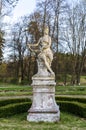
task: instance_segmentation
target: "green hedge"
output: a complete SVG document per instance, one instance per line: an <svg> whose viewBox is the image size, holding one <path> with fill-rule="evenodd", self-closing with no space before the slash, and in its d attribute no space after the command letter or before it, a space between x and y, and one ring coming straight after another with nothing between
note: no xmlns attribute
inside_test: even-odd
<svg viewBox="0 0 86 130"><path fill-rule="evenodd" d="M56 97L58 96L55 97L56 101L58 100L63 101L78 101L76 102L86 103L86 98L80 98L76 97L78 98L74 97L72 97L60 96Z"/></svg>
<svg viewBox="0 0 86 130"><path fill-rule="evenodd" d="M22 112L27 112L28 110L31 106L31 100L27 98L23 98L25 99L9 99L0 101L0 107L1 105L0 110L0 118L3 117L11 116L15 114L24 113ZM65 101L56 100L57 103L60 107L60 111L68 112L79 116L85 118L86 118L86 104L84 103L76 102L76 99L74 102L73 100ZM66 98L69 99L71 98Z"/></svg>
<svg viewBox="0 0 86 130"><path fill-rule="evenodd" d="M61 101L57 101L58 106L59 104L60 110L61 111L62 111L74 114L81 117L86 118L86 104L77 102Z"/></svg>
<svg viewBox="0 0 86 130"><path fill-rule="evenodd" d="M25 102L21 103L11 104L1 107L0 108L0 118L5 117L11 116L15 114L19 114L25 112L29 111L28 110L31 106L31 102Z"/></svg>
<svg viewBox="0 0 86 130"><path fill-rule="evenodd" d="M0 100L0 107L3 106L10 104L23 102L31 102L31 99L27 98L17 98L13 99L10 99Z"/></svg>

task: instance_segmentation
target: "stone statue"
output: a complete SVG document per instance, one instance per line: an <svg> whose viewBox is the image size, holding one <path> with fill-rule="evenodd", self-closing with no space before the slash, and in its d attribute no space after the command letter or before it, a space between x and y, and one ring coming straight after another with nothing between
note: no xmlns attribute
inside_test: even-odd
<svg viewBox="0 0 86 130"><path fill-rule="evenodd" d="M55 85L56 85L54 72L53 72L51 68L51 64L53 59L53 54L51 48L51 38L48 34L49 30L47 26L44 30L44 36L40 38L37 44L28 44L29 49L37 54L38 72L32 78L32 82L31 86L33 87L33 96L31 108L28 111L27 119L28 121L37 122L43 121L44 122L58 122L60 118L60 113L59 106L56 104L55 99ZM38 48L38 49L35 48L39 47Z"/></svg>
<svg viewBox="0 0 86 130"><path fill-rule="evenodd" d="M53 59L53 54L51 48L51 38L48 34L49 32L49 28L47 27L45 27L44 32L44 36L40 38L37 44L28 44L29 49L39 55L37 56L38 58L37 63L38 61L38 73L36 74L41 75L43 76L44 75L50 76L55 74L54 73L51 68L51 64ZM32 47L35 47L35 49L32 49ZM38 47L37 51L36 48L36 47Z"/></svg>

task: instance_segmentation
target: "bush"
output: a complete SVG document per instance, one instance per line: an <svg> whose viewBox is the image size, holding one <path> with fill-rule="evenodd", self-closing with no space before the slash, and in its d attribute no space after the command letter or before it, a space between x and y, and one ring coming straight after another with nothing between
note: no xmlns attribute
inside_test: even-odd
<svg viewBox="0 0 86 130"><path fill-rule="evenodd" d="M16 103L27 102L31 102L31 99L25 98L19 99L21 98L17 98L15 99L10 99L0 100L0 107L3 106L10 104Z"/></svg>
<svg viewBox="0 0 86 130"><path fill-rule="evenodd" d="M59 100L62 101L78 101L76 102L86 103L86 98L82 98L70 97L64 97L66 96L62 97L64 96L58 96L60 97L55 97L56 101L58 100L59 102Z"/></svg>
<svg viewBox="0 0 86 130"><path fill-rule="evenodd" d="M66 112L74 114L81 117L86 118L86 104L77 102L61 101L57 101L57 103L60 107L60 110Z"/></svg>
<svg viewBox="0 0 86 130"><path fill-rule="evenodd" d="M13 78L11 79L10 79L9 83L14 84L18 84L18 79L14 78ZM7 80L7 82L8 82L8 81Z"/></svg>
<svg viewBox="0 0 86 130"><path fill-rule="evenodd" d="M31 100L27 98L22 98L24 99L9 99L0 101L0 107L1 105L0 110L0 118L3 117L11 116L15 114L24 113L22 112L27 112L28 110L31 106ZM85 102L85 99L80 100L82 99L79 98L65 97L66 98L62 97L56 97L56 101L57 103L60 107L60 111L62 111L74 114L81 117L86 118L86 104L83 102ZM81 101L84 103L79 102L76 101ZM58 99L60 100L57 100Z"/></svg>
<svg viewBox="0 0 86 130"><path fill-rule="evenodd" d="M25 102L23 103L19 103L7 105L0 108L0 118L5 117L11 116L15 114L19 114L22 113L27 112L31 105L31 102Z"/></svg>

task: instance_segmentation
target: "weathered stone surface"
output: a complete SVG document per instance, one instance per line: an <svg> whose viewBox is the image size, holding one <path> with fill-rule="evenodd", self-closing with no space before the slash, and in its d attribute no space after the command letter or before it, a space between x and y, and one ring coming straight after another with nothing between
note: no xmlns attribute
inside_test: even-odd
<svg viewBox="0 0 86 130"><path fill-rule="evenodd" d="M46 113L48 112L44 113L42 112L40 113L30 113L28 117L27 116L27 120L33 122L31 121L36 122L41 122L39 121L48 122L55 122L59 121L59 113Z"/></svg>
<svg viewBox="0 0 86 130"><path fill-rule="evenodd" d="M33 88L33 100L32 105L28 112L29 112L28 117L27 115L27 120L29 121L33 121L37 122L42 121L47 122L45 121L50 122L54 122L59 121L60 115L59 106L56 104L55 99L55 84L56 84L54 80L54 79L53 75L52 77L39 77L33 76L32 80L33 80L32 84Z"/></svg>
<svg viewBox="0 0 86 130"><path fill-rule="evenodd" d="M51 49L51 37L47 34L49 33L49 29L47 26L44 30L44 36L40 38L37 44L28 44L29 49L33 52L35 52L38 56L37 55L38 59L37 57L38 70L37 74L32 77L33 96L33 100L32 105L29 111L28 111L29 113L27 117L27 120L29 121L40 122L38 121L50 122L54 122L59 121L60 115L59 106L56 104L55 99L55 84L56 86L55 79L55 75L51 67L51 65L53 58L53 53ZM30 47L35 47L37 46L40 48L37 50L35 50Z"/></svg>
<svg viewBox="0 0 86 130"><path fill-rule="evenodd" d="M55 86L56 85L55 80L56 79L52 76L48 77L50 76L46 77L48 76L42 76L42 77L38 75L39 76L34 76L32 77L33 83L32 81L32 86L41 86L39 87L44 88L42 87L48 85L48 87L51 86Z"/></svg>

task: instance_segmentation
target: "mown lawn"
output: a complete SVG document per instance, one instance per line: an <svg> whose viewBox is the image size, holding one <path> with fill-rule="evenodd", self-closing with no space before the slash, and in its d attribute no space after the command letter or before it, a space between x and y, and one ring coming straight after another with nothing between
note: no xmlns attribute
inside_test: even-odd
<svg viewBox="0 0 86 130"><path fill-rule="evenodd" d="M86 86L56 86L56 95L86 95Z"/></svg>
<svg viewBox="0 0 86 130"><path fill-rule="evenodd" d="M61 117L59 122L57 123L42 123L44 122L36 123L29 122L26 120L27 114L27 113L16 115L12 116L13 117L0 118L0 130L85 130L86 128L86 120L83 118L77 117L73 115L66 113L61 112ZM11 97L14 96L20 96L24 97L22 96L27 96L32 95L32 87L28 85L27 86L23 85L19 85L5 84L0 84L0 95L2 98L7 97L13 98ZM84 95L85 97L86 93L86 86L56 86L56 95L69 95L73 96L71 95L77 95L75 96L79 95L82 96Z"/></svg>
<svg viewBox="0 0 86 130"><path fill-rule="evenodd" d="M28 95L32 95L32 87L28 85L18 85L8 84L2 83L4 84L0 84L0 96L22 96L25 95L23 96Z"/></svg>
<svg viewBox="0 0 86 130"><path fill-rule="evenodd" d="M24 95L25 96L32 95L32 87L28 85L19 85L5 84L0 84L0 96L23 96ZM58 95L86 95L86 86L57 86L55 87L56 91L55 94Z"/></svg>
<svg viewBox="0 0 86 130"><path fill-rule="evenodd" d="M26 119L27 113L23 113L25 114L15 115L14 116L7 118L1 118L0 121L0 130L85 130L86 128L86 120L82 118L77 117L73 115L71 115L67 113L61 113L61 118L59 122L57 123L58 122L54 123L47 123L47 122L45 123L41 122L37 123L33 122L28 122Z"/></svg>

